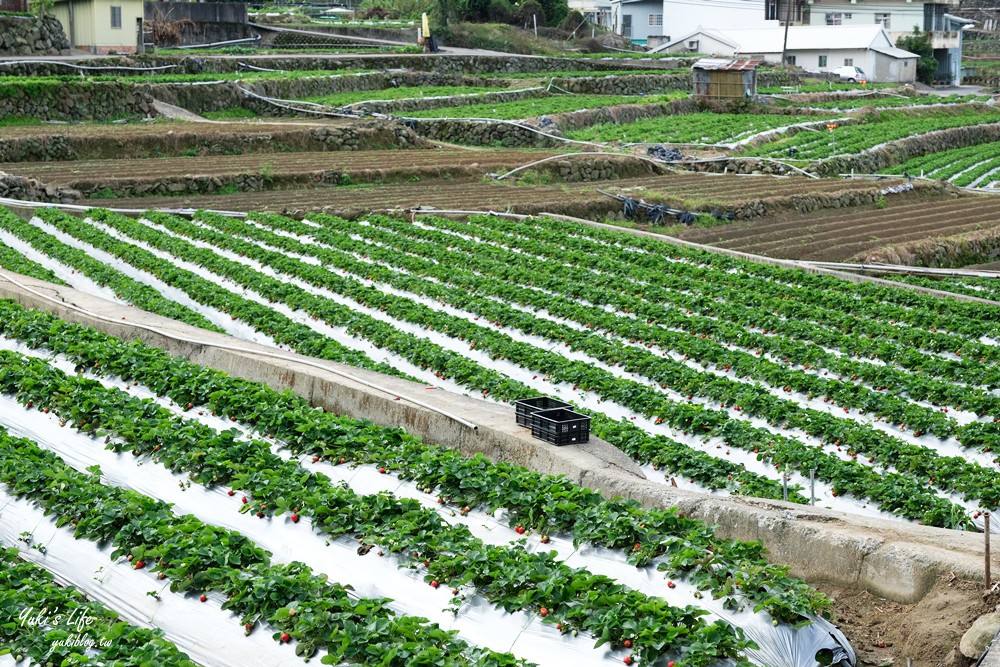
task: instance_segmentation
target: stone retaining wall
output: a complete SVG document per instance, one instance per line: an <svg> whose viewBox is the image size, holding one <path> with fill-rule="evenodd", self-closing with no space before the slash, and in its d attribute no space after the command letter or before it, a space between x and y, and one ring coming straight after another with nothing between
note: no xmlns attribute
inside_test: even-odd
<svg viewBox="0 0 1000 667"><path fill-rule="evenodd" d="M61 188L49 185L45 185L32 178L27 178L11 174L0 172L0 197L13 199L53 203L61 203L68 204L73 203L82 196L79 191L68 188Z"/></svg>
<svg viewBox="0 0 1000 667"><path fill-rule="evenodd" d="M174 156L193 151L199 154L230 154L237 150L242 153L269 153L286 151L371 150L421 144L421 139L401 125L393 124L359 123L348 127L284 128L267 131L248 128L245 133L208 137L186 128L173 129L160 135L143 135L131 136L126 140L97 140L93 137L74 135L51 135L36 137L0 137L0 162L45 161L116 158L123 159Z"/></svg>
<svg viewBox="0 0 1000 667"><path fill-rule="evenodd" d="M859 255L851 259L866 263L874 263L942 268L957 268L996 261L1000 256L1000 227L955 236L926 239L881 248Z"/></svg>
<svg viewBox="0 0 1000 667"><path fill-rule="evenodd" d="M12 116L23 116L45 120L77 121L90 120L106 121L121 118L139 118L156 115L153 100L149 93L136 86L114 82L87 82L31 81L24 85L18 83L0 84L0 118Z"/></svg>
<svg viewBox="0 0 1000 667"><path fill-rule="evenodd" d="M70 47L61 23L53 17L39 18L34 16L0 15L0 56L59 55L68 55Z"/></svg>

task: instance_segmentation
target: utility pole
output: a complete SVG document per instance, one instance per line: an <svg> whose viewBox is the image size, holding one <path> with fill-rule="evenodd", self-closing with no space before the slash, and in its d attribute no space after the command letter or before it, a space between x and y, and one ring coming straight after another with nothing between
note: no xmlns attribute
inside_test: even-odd
<svg viewBox="0 0 1000 667"><path fill-rule="evenodd" d="M782 53L782 65L787 65L787 49L789 25L791 18L791 5L794 0L785 0L786 4L784 34Z"/></svg>

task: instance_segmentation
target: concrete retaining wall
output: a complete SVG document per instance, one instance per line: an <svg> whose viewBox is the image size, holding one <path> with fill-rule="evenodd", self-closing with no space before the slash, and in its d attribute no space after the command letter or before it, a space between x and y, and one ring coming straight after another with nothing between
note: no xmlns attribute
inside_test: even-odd
<svg viewBox="0 0 1000 667"><path fill-rule="evenodd" d="M811 582L857 587L904 604L922 599L943 572L978 581L984 580L982 536L850 515L774 501L737 497L725 498L682 491L643 479L632 464L598 441L590 447L552 447L531 438L514 423L513 410L475 399L425 389L423 385L326 362L325 366L380 385L388 391L378 391L311 364L316 363L288 352L296 361L270 359L251 352L225 350L208 344L236 345L249 351L263 348L115 304L65 288L18 276L16 280L36 293L0 277L0 297L11 298L28 307L50 311L67 320L86 324L122 338L136 338L196 362L281 389L289 389L327 410L406 429L420 437L470 454L480 452L494 460L505 460L544 472L559 474L611 496L634 498L648 506L678 506L684 514L715 524L721 536L764 541L774 561L792 566L792 573ZM411 395L479 425L475 432L446 416L396 398ZM67 303L82 306L98 316L82 313Z"/></svg>

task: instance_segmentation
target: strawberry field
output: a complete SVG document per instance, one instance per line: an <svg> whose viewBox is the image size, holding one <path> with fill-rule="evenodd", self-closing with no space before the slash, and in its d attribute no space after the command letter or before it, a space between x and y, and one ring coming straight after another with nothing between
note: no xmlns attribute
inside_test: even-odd
<svg viewBox="0 0 1000 667"><path fill-rule="evenodd" d="M8 215L0 219L0 240L76 288L139 304L145 309L263 343L386 372L503 403L540 393L561 397L592 416L592 431L642 462L650 478L718 494L746 494L823 505L835 509L959 529L983 529L982 513L1000 503L997 469L997 313L982 305L944 302L911 293L756 265L555 221L512 222L487 216L460 222L428 217L409 222L374 215L355 222L317 214L303 221L261 213L244 220L203 213L191 221L159 213L137 220L99 210L85 220L42 208L33 225Z"/></svg>
<svg viewBox="0 0 1000 667"><path fill-rule="evenodd" d="M437 665L772 664L812 664L816 654L837 664L854 664L854 654L843 635L821 617L830 601L765 560L760 544L717 539L705 525L668 509L641 509L636 503L612 500L560 478L426 444L405 433L315 410L306 400L199 366L157 350L0 301L0 541L3 660L100 665L123 659L168 665L296 665L315 657L325 664Z"/></svg>

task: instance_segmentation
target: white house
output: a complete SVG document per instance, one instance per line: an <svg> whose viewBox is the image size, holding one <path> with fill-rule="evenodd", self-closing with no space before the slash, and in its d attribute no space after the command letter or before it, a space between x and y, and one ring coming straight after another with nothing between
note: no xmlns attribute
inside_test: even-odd
<svg viewBox="0 0 1000 667"><path fill-rule="evenodd" d="M862 68L873 82L915 82L917 55L895 47L882 26L876 24L860 26L790 26L788 30L787 58L790 63L809 71L826 72L844 65L853 65ZM698 29L669 42L658 48L660 52L681 53L697 53L724 56L738 56L780 63L784 44L785 28L767 28L761 29L734 28L730 29Z"/></svg>
<svg viewBox="0 0 1000 667"><path fill-rule="evenodd" d="M930 33L934 56L938 62L938 79L958 85L961 75L961 55L963 30L969 28L973 22L948 13L958 8L961 0L939 0L932 2L917 0L663 0L664 33L667 42L675 41L703 26L712 29L750 28L755 29L782 27L787 20L790 26L862 26L883 25L893 46L899 37L912 34L914 28Z"/></svg>
<svg viewBox="0 0 1000 667"><path fill-rule="evenodd" d="M613 31L624 36L637 44L645 44L649 36L664 36L663 28L664 8L663 0L611 0L611 27Z"/></svg>

